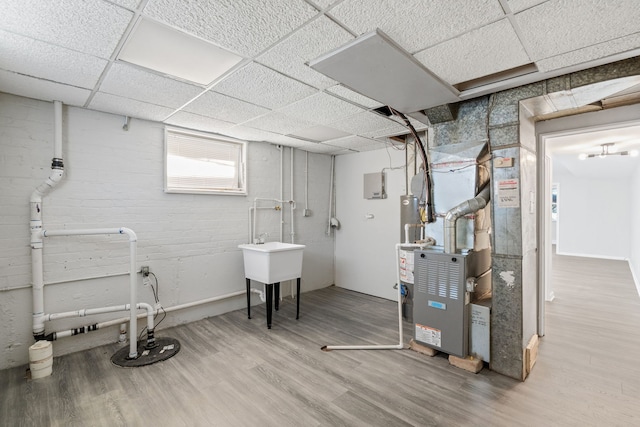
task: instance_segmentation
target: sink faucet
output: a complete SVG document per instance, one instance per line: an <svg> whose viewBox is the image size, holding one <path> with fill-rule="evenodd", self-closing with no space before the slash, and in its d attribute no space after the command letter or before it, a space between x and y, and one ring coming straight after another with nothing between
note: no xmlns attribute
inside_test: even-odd
<svg viewBox="0 0 640 427"><path fill-rule="evenodd" d="M257 244L264 244L265 242L265 238L269 236L269 234L267 233L261 233L254 243Z"/></svg>

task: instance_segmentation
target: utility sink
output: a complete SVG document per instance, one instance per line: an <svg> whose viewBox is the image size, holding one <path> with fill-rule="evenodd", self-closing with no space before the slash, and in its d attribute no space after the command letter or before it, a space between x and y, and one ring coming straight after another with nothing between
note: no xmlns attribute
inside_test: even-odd
<svg viewBox="0 0 640 427"><path fill-rule="evenodd" d="M243 252L245 278L250 279L267 284L272 284L301 277L303 253L305 245L277 242L269 242L261 244L243 244L238 246Z"/></svg>

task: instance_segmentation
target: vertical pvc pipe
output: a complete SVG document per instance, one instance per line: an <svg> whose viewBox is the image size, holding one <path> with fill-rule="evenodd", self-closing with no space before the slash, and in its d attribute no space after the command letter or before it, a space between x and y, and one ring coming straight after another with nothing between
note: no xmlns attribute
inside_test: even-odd
<svg viewBox="0 0 640 427"><path fill-rule="evenodd" d="M329 196L329 214L327 230L327 235L331 235L331 222L333 215L333 210L334 188L334 175L335 161L335 157L333 154L331 157L330 187Z"/></svg>
<svg viewBox="0 0 640 427"><path fill-rule="evenodd" d="M295 243L294 213L295 207L295 203L293 203L294 197L294 147L291 147L290 150L290 218L290 228L291 244Z"/></svg>
<svg viewBox="0 0 640 427"><path fill-rule="evenodd" d="M30 198L30 216L32 273L33 336L39 339L44 332L44 295L43 290L44 286L42 248L43 248L42 223L42 198L61 181L64 171L62 159L62 103L59 101L54 101L54 157L52 161L52 171L50 176L33 191Z"/></svg>
<svg viewBox="0 0 640 427"><path fill-rule="evenodd" d="M279 145L280 153L280 200L284 200L284 147ZM279 241L283 243L284 229L284 206L280 211L280 236Z"/></svg>
<svg viewBox="0 0 640 427"><path fill-rule="evenodd" d="M137 348L137 321L136 304L137 294L136 296L137 284L136 262L137 256L137 237L131 230L131 233L127 233L130 238L130 318L130 329L129 333L130 337L129 359L134 359L138 357Z"/></svg>
<svg viewBox="0 0 640 427"><path fill-rule="evenodd" d="M54 101L54 158L62 159L62 102L58 101Z"/></svg>

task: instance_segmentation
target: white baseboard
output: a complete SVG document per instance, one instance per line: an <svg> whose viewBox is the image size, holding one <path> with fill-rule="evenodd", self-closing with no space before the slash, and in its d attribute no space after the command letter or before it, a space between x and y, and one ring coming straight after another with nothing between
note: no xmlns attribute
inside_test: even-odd
<svg viewBox="0 0 640 427"><path fill-rule="evenodd" d="M580 257L593 258L606 259L613 260L628 261L628 258L602 255L588 254L574 253L564 252L560 252L556 250L556 255L571 256Z"/></svg>

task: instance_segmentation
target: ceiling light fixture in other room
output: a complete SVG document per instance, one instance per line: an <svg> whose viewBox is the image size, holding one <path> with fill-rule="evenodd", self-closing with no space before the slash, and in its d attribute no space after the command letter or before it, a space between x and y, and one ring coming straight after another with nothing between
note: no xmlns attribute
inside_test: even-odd
<svg viewBox="0 0 640 427"><path fill-rule="evenodd" d="M144 18L140 18L118 55L119 60L140 66L157 72L202 85L207 85L239 63L243 58L225 50L207 41L182 32L160 23Z"/></svg>
<svg viewBox="0 0 640 427"><path fill-rule="evenodd" d="M632 150L631 153L628 151L623 151L617 152L615 147L615 143L606 143L601 145L601 152L596 154L590 154L582 153L577 157L581 160L589 158L594 158L596 157L603 158L614 155L626 156L630 154L634 157L638 155L638 150Z"/></svg>

